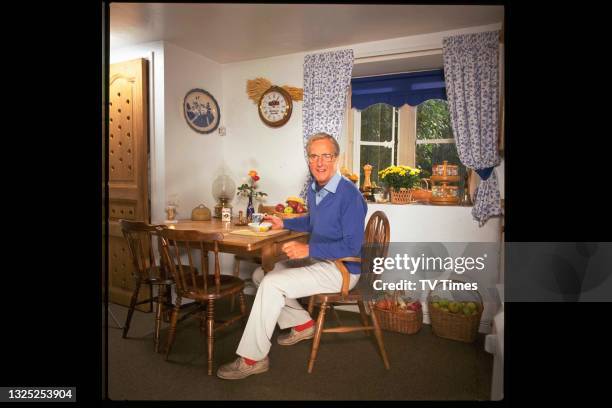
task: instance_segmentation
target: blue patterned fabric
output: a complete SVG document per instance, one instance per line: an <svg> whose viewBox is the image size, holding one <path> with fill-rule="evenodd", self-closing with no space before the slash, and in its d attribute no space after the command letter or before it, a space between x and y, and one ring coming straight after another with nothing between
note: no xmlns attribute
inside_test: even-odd
<svg viewBox="0 0 612 408"><path fill-rule="evenodd" d="M345 112L347 95L351 77L354 59L353 49L306 55L304 59L303 124L304 157L308 165L306 146L308 137L315 133L325 132L337 139L341 131ZM308 170L306 180L303 185L300 197L307 200L307 190L313 181Z"/></svg>
<svg viewBox="0 0 612 408"><path fill-rule="evenodd" d="M399 108L405 104L416 106L429 99L447 99L443 69L436 70L377 76L372 77L352 78L351 83L352 90L351 101L351 107L361 110L378 103L383 103Z"/></svg>
<svg viewBox="0 0 612 408"><path fill-rule="evenodd" d="M443 39L443 53L446 88L452 127L456 141L459 158L464 165L475 170L483 179L476 190L472 214L482 227L490 217L502 215L500 196L496 174L491 170L500 163L498 148L499 98L498 68L499 31L486 32L448 37Z"/></svg>

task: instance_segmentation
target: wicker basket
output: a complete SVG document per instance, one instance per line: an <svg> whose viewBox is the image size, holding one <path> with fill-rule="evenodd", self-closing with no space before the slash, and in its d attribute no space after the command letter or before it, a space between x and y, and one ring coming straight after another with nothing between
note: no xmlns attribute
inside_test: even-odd
<svg viewBox="0 0 612 408"><path fill-rule="evenodd" d="M398 294L396 293L391 300L393 302L390 310L380 308L374 304L373 310L380 325L381 329L391 331L407 334L414 334L421 330L423 319L422 308L417 311L407 310L400 310L397 306L397 298Z"/></svg>
<svg viewBox="0 0 612 408"><path fill-rule="evenodd" d="M396 204L407 204L411 203L412 199L412 190L410 189L405 189L403 188L398 191L394 190L396 189L391 188L390 191L390 199L391 203Z"/></svg>
<svg viewBox="0 0 612 408"><path fill-rule="evenodd" d="M399 311L385 310L374 306L374 312L379 322L381 329L391 331L407 334L414 334L421 330L423 318L422 310L414 311Z"/></svg>
<svg viewBox="0 0 612 408"><path fill-rule="evenodd" d="M477 313L472 315L466 315L462 313L453 313L444 311L437 308L433 307L432 295L433 289L428 295L428 308L433 332L438 336L444 338L470 343L476 340L483 310L483 304L482 297L478 291L476 291L480 301L477 305ZM461 282L454 279L453 282Z"/></svg>

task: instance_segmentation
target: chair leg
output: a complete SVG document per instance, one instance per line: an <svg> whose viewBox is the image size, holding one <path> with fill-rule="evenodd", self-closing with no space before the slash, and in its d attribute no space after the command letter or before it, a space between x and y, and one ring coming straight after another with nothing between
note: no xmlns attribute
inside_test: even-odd
<svg viewBox="0 0 612 408"><path fill-rule="evenodd" d="M173 305L172 298L172 289L171 285L165 285L163 286L164 290L164 297L163 295L164 306ZM164 307L163 310L162 317L163 315L164 322L169 323L172 315L173 307Z"/></svg>
<svg viewBox="0 0 612 408"><path fill-rule="evenodd" d="M331 309L338 324L338 326L342 326L342 323L336 310L334 306L332 305L330 305L330 309Z"/></svg>
<svg viewBox="0 0 612 408"><path fill-rule="evenodd" d="M125 324L124 324L122 337L127 339L127 336L131 321L135 308L137 301L138 295L140 288L140 282L138 281L132 294L128 311Z"/></svg>
<svg viewBox="0 0 612 408"><path fill-rule="evenodd" d="M243 290L242 290L238 293L241 315L244 317L246 317L247 313L246 312L246 305L245 298Z"/></svg>
<svg viewBox="0 0 612 408"><path fill-rule="evenodd" d="M208 362L208 375L213 375L213 357L214 335L214 300L208 300L207 315L207 328Z"/></svg>
<svg viewBox="0 0 612 408"><path fill-rule="evenodd" d="M168 335L166 347L166 352L165 359L167 360L175 339L176 329L181 303L181 298L177 296L176 303L172 315Z"/></svg>
<svg viewBox="0 0 612 408"><path fill-rule="evenodd" d="M319 346L322 333L327 305L325 300L320 306L319 314L317 319L315 335L313 341L310 359L308 365L308 373L312 372L318 351Z"/></svg>
<svg viewBox="0 0 612 408"><path fill-rule="evenodd" d="M235 259L234 264L233 276L235 277L239 277L240 267L240 261L239 259ZM230 311L232 311L234 310L235 298L235 294L232 294L231 296Z"/></svg>
<svg viewBox="0 0 612 408"><path fill-rule="evenodd" d="M314 296L311 296L309 299L308 308L307 310L311 317L314 310Z"/></svg>
<svg viewBox="0 0 612 408"><path fill-rule="evenodd" d="M364 326L368 326L369 324L363 301L359 301L357 302L361 317L362 323ZM370 336L370 331L368 330L364 330L364 333L368 336Z"/></svg>
<svg viewBox="0 0 612 408"><path fill-rule="evenodd" d="M387 355L385 349L382 337L382 333L375 313L372 312L370 315L374 328L375 335L385 367L389 371L390 367ZM374 311L373 310L373 305L369 302L370 310Z"/></svg>
<svg viewBox="0 0 612 408"><path fill-rule="evenodd" d="M160 332L162 316L163 303L164 299L162 298L162 294L158 292L156 299L156 314L155 321L154 344L154 350L157 354L159 351L159 344ZM161 291L162 287L158 287L158 291Z"/></svg>

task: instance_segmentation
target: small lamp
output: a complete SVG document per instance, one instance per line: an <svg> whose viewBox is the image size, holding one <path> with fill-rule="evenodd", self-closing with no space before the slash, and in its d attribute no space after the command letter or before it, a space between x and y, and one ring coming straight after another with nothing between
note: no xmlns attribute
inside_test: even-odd
<svg viewBox="0 0 612 408"><path fill-rule="evenodd" d="M230 208L230 214L232 209L231 203L236 193L236 186L234 181L227 174L222 174L216 178L213 183L212 188L213 197L217 200L217 204L214 209L214 218L221 218L222 208Z"/></svg>

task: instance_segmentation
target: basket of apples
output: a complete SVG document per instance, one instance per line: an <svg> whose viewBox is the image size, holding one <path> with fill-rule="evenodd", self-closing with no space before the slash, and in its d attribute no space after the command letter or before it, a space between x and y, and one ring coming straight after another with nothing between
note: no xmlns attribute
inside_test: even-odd
<svg viewBox="0 0 612 408"><path fill-rule="evenodd" d="M292 218L304 216L308 213L308 209L305 204L304 200L299 197L293 196L287 198L286 205L280 203L276 205L275 210L276 215L282 218Z"/></svg>
<svg viewBox="0 0 612 408"><path fill-rule="evenodd" d="M382 298L377 300L374 304L374 312L381 328L381 329L391 331L407 334L415 334L421 329L423 320L422 306L419 300L414 300L409 297L405 298L400 297L398 292L395 292L391 295L387 294Z"/></svg>
<svg viewBox="0 0 612 408"><path fill-rule="evenodd" d="M483 310L483 303L481 295L478 291L469 291L478 295L478 300L474 299L466 300L458 300L460 296L446 297L439 294L433 294L433 289L428 296L428 308L431 322L432 330L437 336L445 338L470 343L476 340Z"/></svg>

